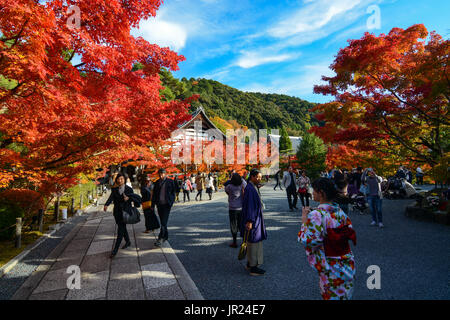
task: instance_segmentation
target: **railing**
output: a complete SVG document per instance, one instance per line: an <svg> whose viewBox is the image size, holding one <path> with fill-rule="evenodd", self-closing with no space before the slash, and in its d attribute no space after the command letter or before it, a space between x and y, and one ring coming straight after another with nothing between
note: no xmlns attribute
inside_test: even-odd
<svg viewBox="0 0 450 320"><path fill-rule="evenodd" d="M16 223L8 227L1 229L0 232L1 233L15 227L15 235L14 239L15 243L15 248L21 248L22 240L22 229L25 224L22 218L16 218ZM43 230L43 222L44 212L43 208L38 210L37 220L35 215L29 224L30 228L36 221L39 226L39 230L42 234ZM59 216L59 196L55 205L55 211L54 216L55 220L58 220ZM70 210L73 215L74 213L74 197L71 200L71 206ZM101 196L106 192L102 187L99 193L98 190L94 191L98 196L101 191ZM82 199L81 202L82 205Z"/></svg>
<svg viewBox="0 0 450 320"><path fill-rule="evenodd" d="M14 227L16 228L15 237L15 248L19 248L21 247L21 243L22 225L22 218L16 218L16 223L8 227L1 230L0 229L0 233L1 233L10 229Z"/></svg>

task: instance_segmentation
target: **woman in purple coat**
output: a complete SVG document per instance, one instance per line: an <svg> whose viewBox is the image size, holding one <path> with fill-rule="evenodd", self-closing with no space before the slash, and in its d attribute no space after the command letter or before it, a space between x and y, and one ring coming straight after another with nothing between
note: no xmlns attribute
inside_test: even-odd
<svg viewBox="0 0 450 320"><path fill-rule="evenodd" d="M264 223L263 214L263 205L259 191L257 187L261 181L262 175L260 171L254 168L250 173L249 180L244 192L241 223L241 236L244 237L246 232L248 232L247 251L247 270L249 270L251 275L263 275L265 271L257 267L263 263L263 250L262 241L267 239L267 234Z"/></svg>

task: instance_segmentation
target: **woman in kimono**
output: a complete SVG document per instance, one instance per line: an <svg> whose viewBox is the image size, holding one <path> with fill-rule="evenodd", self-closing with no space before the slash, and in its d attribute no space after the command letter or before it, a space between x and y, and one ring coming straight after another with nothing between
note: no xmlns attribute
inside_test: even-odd
<svg viewBox="0 0 450 320"><path fill-rule="evenodd" d="M317 269L319 276L319 284L321 295L324 300L336 300L351 299L354 285L355 266L354 257L349 244L350 239L356 245L356 235L354 231L350 220L339 206L333 202L338 193L336 187L330 179L324 178L320 178L312 183L314 200L320 203L317 209L310 211L309 207L303 208L302 221L302 226L298 235L299 239L305 247L307 259L312 268Z"/></svg>

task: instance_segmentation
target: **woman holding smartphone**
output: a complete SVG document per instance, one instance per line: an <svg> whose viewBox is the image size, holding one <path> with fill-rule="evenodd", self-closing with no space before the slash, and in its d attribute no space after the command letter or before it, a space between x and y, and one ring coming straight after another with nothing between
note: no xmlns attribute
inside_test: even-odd
<svg viewBox="0 0 450 320"><path fill-rule="evenodd" d="M339 206L333 202L338 193L332 181L326 178L320 178L312 183L314 201L319 201L320 205L313 211L308 207L303 208L302 213L302 225L299 235L299 239L305 247L308 262L312 267L318 271L320 292L324 300L338 300L351 299L354 285L355 266L354 257L349 244L350 239L356 245L356 235L352 227L351 221Z"/></svg>

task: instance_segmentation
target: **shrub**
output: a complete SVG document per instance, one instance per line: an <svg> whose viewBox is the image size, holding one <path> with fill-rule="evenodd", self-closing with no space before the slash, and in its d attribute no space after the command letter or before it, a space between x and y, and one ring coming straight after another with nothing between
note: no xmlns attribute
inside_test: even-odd
<svg viewBox="0 0 450 320"><path fill-rule="evenodd" d="M15 233L15 227L8 228L16 223L16 218L20 217L24 218L24 210L20 206L13 202L4 199L0 199L0 239L8 239L8 240L12 239ZM3 231L6 227L8 229Z"/></svg>
<svg viewBox="0 0 450 320"><path fill-rule="evenodd" d="M0 200L6 200L10 202L18 205L24 212L26 219L30 219L32 216L37 214L38 210L44 208L44 201L41 195L37 192L32 190L26 189L9 189L0 193Z"/></svg>

